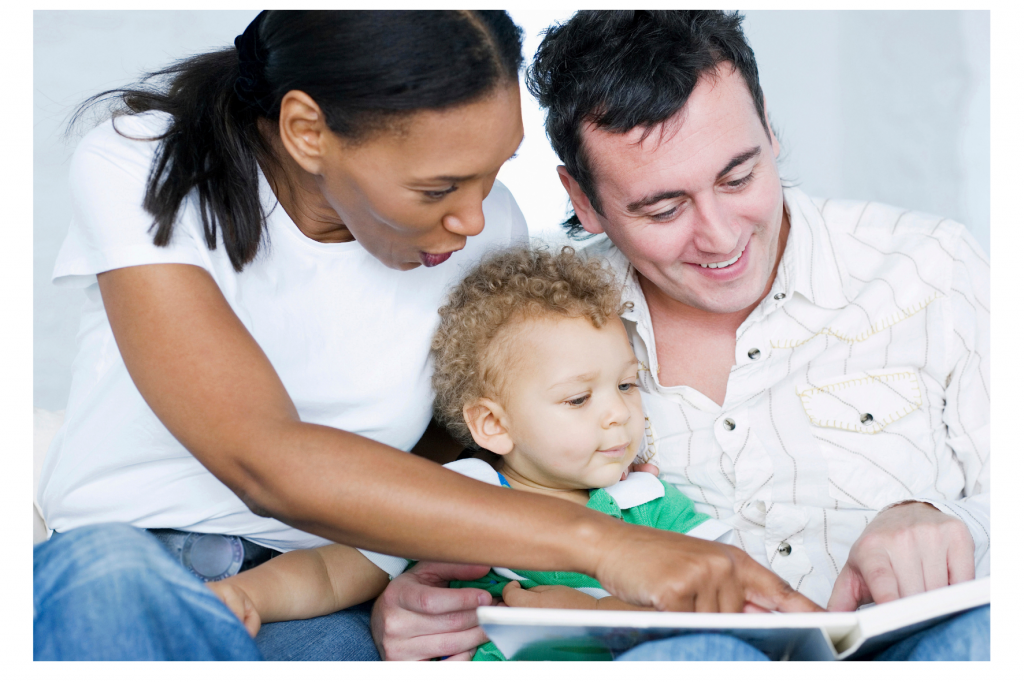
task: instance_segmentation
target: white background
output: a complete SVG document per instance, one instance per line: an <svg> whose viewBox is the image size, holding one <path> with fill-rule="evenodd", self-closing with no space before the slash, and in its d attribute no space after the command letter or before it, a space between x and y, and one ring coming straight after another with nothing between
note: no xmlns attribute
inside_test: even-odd
<svg viewBox="0 0 1024 682"><path fill-rule="evenodd" d="M758 61L770 119L782 138L784 179L815 196L875 200L946 216L967 224L987 251L989 242L989 12L930 11L854 12L820 11L747 11L745 29ZM82 99L103 89L120 86L175 59L230 44L255 15L255 11L35 11L33 19L33 140L34 150L33 189L34 405L48 409L62 409L67 398L82 292L55 288L49 280L70 216L66 168L77 137L61 138L69 114ZM515 194L533 234L557 240L567 201L553 169L558 163L544 136L542 114L524 90L523 109L526 137L518 156L498 176ZM571 11L511 11L513 17L526 33L525 56L531 59L544 28L571 15Z"/></svg>

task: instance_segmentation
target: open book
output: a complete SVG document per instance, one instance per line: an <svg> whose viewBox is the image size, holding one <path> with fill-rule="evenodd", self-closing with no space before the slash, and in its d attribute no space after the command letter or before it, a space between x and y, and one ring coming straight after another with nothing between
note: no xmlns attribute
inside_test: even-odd
<svg viewBox="0 0 1024 682"><path fill-rule="evenodd" d="M644 642L699 632L715 632L735 636L758 648L773 660L839 660L869 657L901 639L969 609L990 603L989 581L987 577L883 604L863 607L855 612L746 614L706 614L696 613L479 607L478 620L490 638L509 660L608 660Z"/></svg>

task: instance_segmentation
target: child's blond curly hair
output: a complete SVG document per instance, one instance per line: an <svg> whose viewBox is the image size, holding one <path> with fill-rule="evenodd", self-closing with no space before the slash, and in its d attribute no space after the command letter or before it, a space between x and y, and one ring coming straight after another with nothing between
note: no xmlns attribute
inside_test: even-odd
<svg viewBox="0 0 1024 682"><path fill-rule="evenodd" d="M472 446L473 440L463 414L464 407L483 397L497 397L503 390L503 379L508 373L510 343L498 336L509 323L544 316L589 319L598 329L629 306L620 302L621 291L611 271L599 259L582 257L567 245L554 254L543 248L514 248L490 254L449 293L446 304L439 310L441 321L432 343L434 365L435 415L461 443Z"/></svg>

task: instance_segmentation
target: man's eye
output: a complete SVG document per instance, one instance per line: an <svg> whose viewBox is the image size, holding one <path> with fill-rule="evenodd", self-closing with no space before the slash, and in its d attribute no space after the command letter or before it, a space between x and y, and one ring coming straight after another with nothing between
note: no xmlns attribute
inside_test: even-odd
<svg viewBox="0 0 1024 682"><path fill-rule="evenodd" d="M678 211L677 207L673 207L673 208L667 211L661 213L655 214L650 216L651 219L657 221L666 221L672 218L676 215Z"/></svg>
<svg viewBox="0 0 1024 682"><path fill-rule="evenodd" d="M752 178L753 174L752 172L746 176L737 180L734 180L726 183L726 185L732 188L739 188L749 183Z"/></svg>
<svg viewBox="0 0 1024 682"><path fill-rule="evenodd" d="M579 407L586 403L590 395L585 395L574 398L564 401L569 405L575 407Z"/></svg>
<svg viewBox="0 0 1024 682"><path fill-rule="evenodd" d="M440 200L445 196L457 190L457 186L454 185L449 188L439 191L423 191L423 194L428 198L432 200Z"/></svg>

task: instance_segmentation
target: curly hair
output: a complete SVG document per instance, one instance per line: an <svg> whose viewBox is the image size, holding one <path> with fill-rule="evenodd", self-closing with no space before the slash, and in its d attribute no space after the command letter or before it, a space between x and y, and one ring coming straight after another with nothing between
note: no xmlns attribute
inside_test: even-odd
<svg viewBox="0 0 1024 682"><path fill-rule="evenodd" d="M463 414L464 407L483 397L500 395L503 390L511 348L503 334L512 324L540 317L586 318L598 329L631 305L621 303L621 289L615 282L613 273L599 259L579 257L572 247L565 246L556 254L543 249L523 247L499 251L489 255L449 292L445 305L439 309L441 321L431 346L434 362L433 387L436 393L434 409L437 418L459 442L470 447L474 444Z"/></svg>

